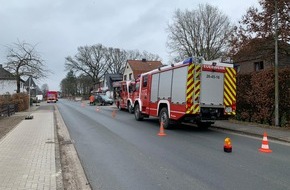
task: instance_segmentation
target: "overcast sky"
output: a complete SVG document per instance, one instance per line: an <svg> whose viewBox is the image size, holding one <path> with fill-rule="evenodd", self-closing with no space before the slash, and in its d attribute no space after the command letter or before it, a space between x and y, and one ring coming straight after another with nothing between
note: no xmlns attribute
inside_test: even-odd
<svg viewBox="0 0 290 190"><path fill-rule="evenodd" d="M41 87L44 83L48 84L50 90L59 90L60 81L65 77L67 72L64 69L65 56L74 56L77 52L77 47L87 45L91 45L100 43L106 47L121 48L119 49L145 51L159 55L163 59L163 63L166 64L168 57L168 50L166 47L167 34L166 29L168 22L172 20L172 15L176 9L189 10L196 9L198 4L205 3L216 6L230 18L233 23L237 22L250 6L258 7L258 0L151 0L55 0L0 0L0 63L6 62L6 50L5 46L10 45L18 41L24 41L33 45L38 44L36 48L43 58L48 69L54 73L47 78L37 82L37 86Z"/></svg>

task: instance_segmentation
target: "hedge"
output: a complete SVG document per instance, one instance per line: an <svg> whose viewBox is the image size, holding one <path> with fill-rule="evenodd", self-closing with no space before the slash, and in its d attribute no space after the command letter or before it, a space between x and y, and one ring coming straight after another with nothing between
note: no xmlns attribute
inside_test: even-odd
<svg viewBox="0 0 290 190"><path fill-rule="evenodd" d="M7 104L15 104L17 108L17 111L23 111L27 110L29 106L28 105L28 95L24 93L16 93L12 95L7 94L9 95L4 95L0 96L0 105Z"/></svg>
<svg viewBox="0 0 290 190"><path fill-rule="evenodd" d="M248 74L238 74L237 79L237 119L240 120L259 123L272 125L275 124L275 88L274 73L274 69L270 69ZM281 126L289 126L290 122L290 69L289 68L285 69L280 69L279 72L279 122Z"/></svg>

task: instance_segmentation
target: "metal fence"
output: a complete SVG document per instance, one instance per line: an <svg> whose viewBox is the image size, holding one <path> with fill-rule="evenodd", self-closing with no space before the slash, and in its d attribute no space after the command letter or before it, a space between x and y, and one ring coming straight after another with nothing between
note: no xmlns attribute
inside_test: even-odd
<svg viewBox="0 0 290 190"><path fill-rule="evenodd" d="M4 105L0 105L0 117L9 116L14 115L17 110L17 106L14 104L2 104Z"/></svg>

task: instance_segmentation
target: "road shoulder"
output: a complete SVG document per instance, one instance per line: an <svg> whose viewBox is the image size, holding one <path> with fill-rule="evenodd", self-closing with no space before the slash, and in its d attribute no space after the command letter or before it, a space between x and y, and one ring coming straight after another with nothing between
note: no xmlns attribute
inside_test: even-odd
<svg viewBox="0 0 290 190"><path fill-rule="evenodd" d="M60 158L62 170L63 184L66 190L67 189L75 189L90 190L91 188L89 184L82 166L73 143L73 141L70 137L69 133L64 122L58 109L56 105L55 107L55 113L56 123L57 133L59 144Z"/></svg>

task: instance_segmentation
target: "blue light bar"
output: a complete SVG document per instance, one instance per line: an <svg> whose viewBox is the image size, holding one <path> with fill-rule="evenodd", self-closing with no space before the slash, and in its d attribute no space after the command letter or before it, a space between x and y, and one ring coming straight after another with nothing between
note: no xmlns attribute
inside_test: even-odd
<svg viewBox="0 0 290 190"><path fill-rule="evenodd" d="M192 58L191 57L189 58L184 60L183 63L183 64L192 63Z"/></svg>

